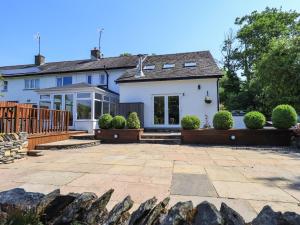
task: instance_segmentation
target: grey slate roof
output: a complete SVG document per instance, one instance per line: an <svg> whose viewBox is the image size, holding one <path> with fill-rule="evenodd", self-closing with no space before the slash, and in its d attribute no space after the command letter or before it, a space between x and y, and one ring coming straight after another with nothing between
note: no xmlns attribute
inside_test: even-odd
<svg viewBox="0 0 300 225"><path fill-rule="evenodd" d="M155 69L151 70L143 70L145 76L141 77L136 77L137 72L137 68L127 70L117 81L119 83L132 82L149 81L153 80L192 79L196 78L217 77L221 77L222 73L218 67L210 52L208 51L200 51L198 52L181 53L173 54L161 55L147 56L143 64L143 68L147 65L155 65ZM196 62L196 67L184 67L185 62ZM167 63L175 64L174 68L167 69L163 69L163 65Z"/></svg>
<svg viewBox="0 0 300 225"><path fill-rule="evenodd" d="M136 67L138 58L137 56L121 56L119 57L114 57L102 58L99 60L80 60L70 61L54 62L46 63L40 66L37 66L33 64L24 65L10 66L0 67L0 73L5 77L11 76L32 75L39 75L57 73L75 72L86 71L98 70L106 68L107 69L130 68Z"/></svg>

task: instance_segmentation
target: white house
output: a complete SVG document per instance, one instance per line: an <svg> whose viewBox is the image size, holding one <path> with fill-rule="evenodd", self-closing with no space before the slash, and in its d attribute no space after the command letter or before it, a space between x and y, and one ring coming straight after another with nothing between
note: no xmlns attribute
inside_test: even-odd
<svg viewBox="0 0 300 225"><path fill-rule="evenodd" d="M91 51L91 59L85 60L54 62L47 63L42 55L35 56L35 64L0 67L0 73L3 77L2 94L0 101L13 101L21 103L30 103L37 107L71 111L70 127L74 129L87 130L91 132L98 127L97 119L104 113L118 114L119 105L127 103L143 105L143 109L140 113L145 128L179 128L181 118L185 115L190 114L199 116L203 124L207 117L210 124L214 114L218 111L219 102L218 95L218 80L222 75L211 54L207 51L161 55L138 55L102 58L99 50L95 49Z"/></svg>

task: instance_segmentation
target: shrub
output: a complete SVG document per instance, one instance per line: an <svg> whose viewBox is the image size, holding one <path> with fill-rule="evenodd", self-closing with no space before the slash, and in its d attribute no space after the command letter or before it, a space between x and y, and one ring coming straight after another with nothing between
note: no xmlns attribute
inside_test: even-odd
<svg viewBox="0 0 300 225"><path fill-rule="evenodd" d="M181 123L182 128L188 130L197 129L199 128L201 123L200 119L197 116L193 115L187 115L182 118Z"/></svg>
<svg viewBox="0 0 300 225"><path fill-rule="evenodd" d="M233 117L231 113L229 111L223 110L224 111L220 111L215 114L213 120L213 125L215 129L222 130L226 130L232 128L234 123L233 121Z"/></svg>
<svg viewBox="0 0 300 225"><path fill-rule="evenodd" d="M124 129L126 125L126 119L122 116L118 115L113 118L111 124L112 122L112 127L116 129Z"/></svg>
<svg viewBox="0 0 300 225"><path fill-rule="evenodd" d="M261 113L257 111L250 111L252 112L248 112L244 117L244 122L247 128L250 129L262 129L264 126L266 122L266 120L265 116Z"/></svg>
<svg viewBox="0 0 300 225"><path fill-rule="evenodd" d="M127 127L130 129L139 129L140 127L140 121L138 116L136 112L131 112L128 117L127 122Z"/></svg>
<svg viewBox="0 0 300 225"><path fill-rule="evenodd" d="M109 114L103 114L99 119L98 123L100 128L103 129L108 129L112 127L112 124L111 124L113 117Z"/></svg>
<svg viewBox="0 0 300 225"><path fill-rule="evenodd" d="M274 108L272 114L272 118L273 126L279 129L288 129L297 124L297 114L295 110L292 106L288 105L278 105L278 106Z"/></svg>

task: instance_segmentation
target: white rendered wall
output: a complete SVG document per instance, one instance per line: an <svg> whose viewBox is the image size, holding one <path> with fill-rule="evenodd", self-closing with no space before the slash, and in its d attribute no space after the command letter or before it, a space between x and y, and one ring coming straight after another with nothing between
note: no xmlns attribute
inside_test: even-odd
<svg viewBox="0 0 300 225"><path fill-rule="evenodd" d="M213 78L214 79L196 79L192 80L166 81L145 82L127 83L120 83L120 102L123 103L144 102L144 126L149 128L150 127L156 127L153 122L153 109L154 111L153 102L153 95L180 95L180 119L185 115L197 115L201 120L201 128L205 122L205 115L208 115L208 119L211 126L213 115L218 111L217 98L217 79ZM204 99L208 90L209 95L212 99L212 104L206 104ZM198 85L200 85L202 89L198 90Z"/></svg>
<svg viewBox="0 0 300 225"><path fill-rule="evenodd" d="M21 76L12 78L4 77L3 80L8 81L8 92L0 92L1 96L0 97L0 101L17 101L20 103L30 103L37 104L39 100L39 95L33 90L25 90L25 79L40 79L40 89L52 87L56 87L56 77L61 76L72 76L72 80L73 84L78 83L87 82L87 75L92 75L92 85L99 85L99 75L106 73L102 70L100 71L79 73L57 74L46 75L32 76ZM115 92L119 93L119 86L114 81L119 78L125 71L125 69L119 69L117 70L108 70L109 76L109 89Z"/></svg>

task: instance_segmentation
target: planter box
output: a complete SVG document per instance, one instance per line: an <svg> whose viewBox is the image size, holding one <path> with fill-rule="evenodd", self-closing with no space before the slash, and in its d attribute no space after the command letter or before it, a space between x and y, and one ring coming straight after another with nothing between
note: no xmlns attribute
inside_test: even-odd
<svg viewBox="0 0 300 225"><path fill-rule="evenodd" d="M96 129L95 132L95 139L100 140L104 143L138 143L140 140L143 133L144 129Z"/></svg>
<svg viewBox="0 0 300 225"><path fill-rule="evenodd" d="M248 146L253 145L283 146L287 146L290 145L291 139L294 133L290 130L266 129L255 130L245 129L216 130L214 129L200 129L196 130L182 130L181 133L182 144L198 144L221 145L244 145Z"/></svg>

